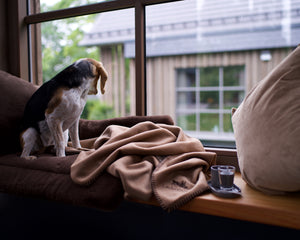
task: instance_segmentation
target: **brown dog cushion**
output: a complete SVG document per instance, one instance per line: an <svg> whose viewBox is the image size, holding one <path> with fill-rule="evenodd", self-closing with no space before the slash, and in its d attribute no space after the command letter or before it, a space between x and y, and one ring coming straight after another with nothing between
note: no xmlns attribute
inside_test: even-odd
<svg viewBox="0 0 300 240"><path fill-rule="evenodd" d="M123 199L124 192L120 180L105 172L90 186L82 187L75 184L71 181L70 174L70 167L78 155L72 155L64 157L56 157L52 155L44 154L39 156L37 160L33 161L27 161L19 157L15 154L7 154L9 155L0 156L0 191L11 194L39 198L56 201L78 206L90 207L108 211L116 209Z"/></svg>
<svg viewBox="0 0 300 240"><path fill-rule="evenodd" d="M300 191L300 153L299 149L300 145L300 46L299 46L284 60L249 93L233 115L232 120L235 136L239 163L242 175L245 181L253 187L267 193L278 193L296 191Z"/></svg>
<svg viewBox="0 0 300 240"><path fill-rule="evenodd" d="M19 142L19 127L26 103L33 93L36 91L37 87L30 83L24 80L14 76L10 74L0 70L0 133L1 131L0 146L1 144L0 154L10 153L18 151L20 149Z"/></svg>

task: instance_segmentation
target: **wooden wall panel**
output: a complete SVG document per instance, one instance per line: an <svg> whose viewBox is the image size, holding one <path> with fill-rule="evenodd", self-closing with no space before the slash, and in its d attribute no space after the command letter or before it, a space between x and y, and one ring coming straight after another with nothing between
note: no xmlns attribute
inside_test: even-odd
<svg viewBox="0 0 300 240"><path fill-rule="evenodd" d="M108 73L108 79L106 83L105 89L106 89L105 93L103 96L103 100L109 104L113 104L113 99L112 86L114 85L113 80L114 75L113 74L113 66L112 51L111 47L102 47L100 53L100 60L103 64Z"/></svg>
<svg viewBox="0 0 300 240"><path fill-rule="evenodd" d="M136 94L135 90L136 86L135 75L135 62L132 58L130 61L129 74L129 83L130 87L129 91L130 105L130 115L136 115Z"/></svg>

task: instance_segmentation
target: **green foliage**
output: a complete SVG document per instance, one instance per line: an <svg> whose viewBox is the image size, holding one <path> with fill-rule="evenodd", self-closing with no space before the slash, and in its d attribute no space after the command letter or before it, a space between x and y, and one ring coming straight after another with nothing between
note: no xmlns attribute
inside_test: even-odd
<svg viewBox="0 0 300 240"><path fill-rule="evenodd" d="M214 86L219 86L219 67L208 67L204 68L201 68L200 71L200 85L201 87Z"/></svg>
<svg viewBox="0 0 300 240"><path fill-rule="evenodd" d="M92 58L99 59L99 50L95 47L90 47L90 48L79 46L79 42L82 40L84 33L83 29L88 24L94 21L96 15L88 15L82 17L70 18L61 20L46 22L41 24L42 38L42 57L43 79L44 82L52 78L56 74L75 61L81 58ZM96 0L62 0L51 6L42 3L41 6L42 12L50 11L60 9L96 2Z"/></svg>
<svg viewBox="0 0 300 240"><path fill-rule="evenodd" d="M228 66L223 68L224 70L224 74L223 72L224 78L224 86L238 86L242 85L243 87L245 80L245 67L243 66Z"/></svg>
<svg viewBox="0 0 300 240"><path fill-rule="evenodd" d="M101 102L97 99L88 99L85 107L81 116L81 118L85 119L94 120L98 120L112 118L117 117L113 108L113 107L102 102Z"/></svg>
<svg viewBox="0 0 300 240"><path fill-rule="evenodd" d="M200 113L200 131L219 131L219 114L211 113Z"/></svg>
<svg viewBox="0 0 300 240"><path fill-rule="evenodd" d="M187 115L183 115L177 116L177 123L181 128L185 130L196 131L196 115L194 114L189 114Z"/></svg>
<svg viewBox="0 0 300 240"><path fill-rule="evenodd" d="M223 128L224 132L233 132L233 129L231 119L231 114L224 114L223 117Z"/></svg>

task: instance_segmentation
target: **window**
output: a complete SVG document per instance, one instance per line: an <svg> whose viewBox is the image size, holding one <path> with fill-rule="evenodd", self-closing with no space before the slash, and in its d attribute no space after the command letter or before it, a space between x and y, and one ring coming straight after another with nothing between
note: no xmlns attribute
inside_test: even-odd
<svg viewBox="0 0 300 240"><path fill-rule="evenodd" d="M242 101L245 94L245 66L228 66L224 67L208 67L198 68L176 69L176 123L191 135L200 139L208 144L212 141L223 141L230 145L234 145L234 140L233 131L231 123L231 107L237 107Z"/></svg>
<svg viewBox="0 0 300 240"><path fill-rule="evenodd" d="M249 1L240 0L230 1L204 0L187 0L150 6L146 6L146 21L147 93L147 111L148 115L163 114L168 114L172 116L176 124L182 127L188 135L199 138L205 146L222 147L235 147L234 136L231 121L231 108L238 107L248 92L276 66L299 44L300 34L300 13L297 1ZM125 46L130 44L124 42Z"/></svg>
<svg viewBox="0 0 300 240"><path fill-rule="evenodd" d="M115 21L112 29L112 21L106 23L111 29L105 29L99 25L94 25L94 31L84 33L84 39L88 40L83 47L97 50L99 54L107 53L104 65L109 66L110 59L123 59L119 64L125 71L116 73L115 77L124 85L113 84L118 88L113 89L115 96L127 93L119 99L127 100L126 96L130 97L130 107L125 112L131 115L152 115L167 114L172 116L176 124L182 127L188 133L201 139L205 145L218 146L223 145L234 146L234 140L232 130L230 108L238 106L248 92L259 81L299 44L300 11L296 1L252 1L248 2L243 0L231 1L188 0L182 1L158 0L120 0L99 2L89 5L94 0L77 0L69 8L51 12L38 13L25 17L25 23L33 29L40 23L67 20L71 17L100 13ZM98 42L107 37L113 41ZM122 24L129 20L131 25ZM126 14L119 14L124 10ZM127 15L131 8L132 13ZM34 62L31 67L37 66ZM27 0L32 3L37 1ZM32 54L33 60L36 55ZM122 108L113 106L118 109Z"/></svg>

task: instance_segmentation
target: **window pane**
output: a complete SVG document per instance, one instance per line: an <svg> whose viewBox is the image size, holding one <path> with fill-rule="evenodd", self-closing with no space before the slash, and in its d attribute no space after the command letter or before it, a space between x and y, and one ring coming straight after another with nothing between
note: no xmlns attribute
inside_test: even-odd
<svg viewBox="0 0 300 240"><path fill-rule="evenodd" d="M233 136L230 125L230 108L238 106L246 94L276 66L299 44L300 34L300 15L296 1L230 1L187 0L171 2L164 4L156 4L146 7L147 102L147 115L169 114L176 120L176 124L194 132L207 142L213 143L233 141ZM116 116L135 115L135 74L134 9L127 9L102 13L82 25L80 18L42 23L43 57L44 80L50 79L53 75L78 58L90 56L99 57L110 74L105 95L101 96L101 102L113 107ZM47 11L97 2L96 0L73 0L68 1L60 0L51 1L41 0L42 11ZM192 114L181 114L184 109L192 110ZM45 4L51 5L45 8ZM48 24L53 26L44 27ZM79 47L74 50L74 46Z"/></svg>
<svg viewBox="0 0 300 240"><path fill-rule="evenodd" d="M200 108L203 109L218 109L219 107L219 92L217 91L205 91L200 92Z"/></svg>
<svg viewBox="0 0 300 240"><path fill-rule="evenodd" d="M147 114L169 114L175 119L177 125L184 124L181 118L183 112L196 114L196 130L189 130L187 133L200 138L200 140L210 144L223 142L227 146L234 146L234 137L231 126L230 109L239 106L245 95L277 65L299 44L300 34L300 16L297 11L298 5L293 1L232 1L186 0L148 6L146 8L146 36L147 74ZM124 45L130 44L124 40Z"/></svg>
<svg viewBox="0 0 300 240"><path fill-rule="evenodd" d="M89 16L79 17L41 23L42 60L43 82L50 80L54 75L63 70L63 69L77 60L86 57L98 59L100 58L100 53L98 47L89 47L81 46L81 42L83 38L84 34L85 25L90 22L95 20L96 15L91 15Z"/></svg>
<svg viewBox="0 0 300 240"><path fill-rule="evenodd" d="M178 92L177 95L177 103L178 109L195 109L196 105L196 96L195 92Z"/></svg>
<svg viewBox="0 0 300 240"><path fill-rule="evenodd" d="M225 67L223 68L224 80L224 86L244 86L245 84L245 75L244 66L231 66L229 67Z"/></svg>
<svg viewBox="0 0 300 240"><path fill-rule="evenodd" d="M207 113L201 113L200 116L200 131L208 131L219 132L219 114Z"/></svg>
<svg viewBox="0 0 300 240"><path fill-rule="evenodd" d="M81 117L89 119L105 119L115 117L131 115L135 115L135 53L125 53L123 44L115 41L116 39L125 38L134 38L134 13L133 9L128 9L117 11L90 15L79 17L41 23L42 41L42 58L43 80L44 82L49 80L69 65L81 58L92 58L103 63L104 68L108 71L108 78L105 88L105 93L102 95L99 90L97 95L89 95L86 105ZM125 32L119 30L117 24L113 24L115 18L114 14L127 19L124 23L129 30ZM98 32L100 28L102 32Z"/></svg>
<svg viewBox="0 0 300 240"><path fill-rule="evenodd" d="M201 87L214 86L219 86L219 67L208 67L204 68L201 68L200 71L200 85Z"/></svg>
<svg viewBox="0 0 300 240"><path fill-rule="evenodd" d="M180 127L184 130L191 131L195 131L196 129L196 114L178 114L176 120L176 121Z"/></svg>
<svg viewBox="0 0 300 240"><path fill-rule="evenodd" d="M195 87L196 85L195 73L195 69L191 68L192 69L178 69L177 72L177 87Z"/></svg>
<svg viewBox="0 0 300 240"><path fill-rule="evenodd" d="M224 91L224 109L231 109L233 107L238 107L242 100L243 100L244 96L244 91Z"/></svg>

